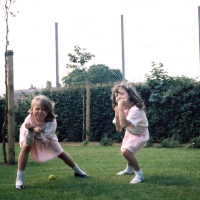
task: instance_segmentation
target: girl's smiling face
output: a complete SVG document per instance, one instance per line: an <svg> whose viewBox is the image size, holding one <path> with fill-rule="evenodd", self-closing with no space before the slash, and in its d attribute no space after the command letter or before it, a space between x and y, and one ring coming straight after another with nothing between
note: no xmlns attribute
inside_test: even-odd
<svg viewBox="0 0 200 200"><path fill-rule="evenodd" d="M39 102L35 102L35 105L33 107L32 113L34 117L36 120L36 121L40 122L44 122L46 117L48 113L42 108Z"/></svg>

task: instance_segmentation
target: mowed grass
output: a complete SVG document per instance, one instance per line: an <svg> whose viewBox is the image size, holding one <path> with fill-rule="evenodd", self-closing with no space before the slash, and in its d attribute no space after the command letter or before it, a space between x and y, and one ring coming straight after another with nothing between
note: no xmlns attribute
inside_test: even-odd
<svg viewBox="0 0 200 200"><path fill-rule="evenodd" d="M145 148L136 156L139 162L145 176L145 181L139 184L133 185L129 183L134 175L118 176L115 174L126 167L126 163L120 151L120 146L94 146L90 145L86 146L78 145L71 146L63 145L64 150L70 154L74 160L84 171L88 173L91 177L87 179L77 178L73 177L73 171L58 158L41 164L34 162L30 157L27 166L25 180L25 190L15 190L15 182L17 165L10 166L0 165L0 200L39 200L43 199L48 200L61 200L65 199L80 200L131 200L135 199L140 200L146 199L151 200L186 200L196 200L200 199L200 149L177 148L173 149L161 148ZM47 180L50 174L54 174L57 180ZM19 153L19 147L17 144L16 149L16 161ZM1 164L3 161L3 157L1 152L0 158Z"/></svg>

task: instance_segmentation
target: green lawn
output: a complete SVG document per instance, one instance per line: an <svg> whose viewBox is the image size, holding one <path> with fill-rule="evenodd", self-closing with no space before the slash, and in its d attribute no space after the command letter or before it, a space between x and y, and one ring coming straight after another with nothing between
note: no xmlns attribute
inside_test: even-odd
<svg viewBox="0 0 200 200"><path fill-rule="evenodd" d="M137 156L139 162L145 176L145 182L134 185L128 184L133 177L132 175L120 176L116 176L116 173L125 168L126 164L125 160L122 156L120 150L120 146L104 147L106 146L79 146L81 145L70 146L64 145L63 147L72 157L79 166L92 177L88 179L74 178L72 170L59 159L55 159L51 161L41 164L36 163L30 157L27 166L25 180L25 190L15 190L15 182L17 165L9 166L0 165L0 200L30 200L34 199L56 200L70 199L75 200L124 200L131 200L135 199L140 200L146 199L151 200L172 200L170 199L179 200L196 200L200 199L200 149L176 148L177 149L156 148L145 148ZM47 177L51 174L56 175L56 180L49 181ZM19 146L16 146L16 161L19 153ZM2 150L1 149L0 162L3 162Z"/></svg>

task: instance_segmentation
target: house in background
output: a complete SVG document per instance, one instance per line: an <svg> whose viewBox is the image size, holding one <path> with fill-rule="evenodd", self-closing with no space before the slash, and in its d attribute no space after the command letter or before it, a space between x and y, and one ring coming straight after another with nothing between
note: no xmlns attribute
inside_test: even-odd
<svg viewBox="0 0 200 200"><path fill-rule="evenodd" d="M27 95L30 96L35 94L35 92L41 92L43 88L38 88L34 87L31 83L31 87L28 89L14 90L14 100L15 104L19 101L17 100L21 100L25 99L26 94ZM46 88L44 89L51 89L52 87L51 81L47 81L46 84Z"/></svg>

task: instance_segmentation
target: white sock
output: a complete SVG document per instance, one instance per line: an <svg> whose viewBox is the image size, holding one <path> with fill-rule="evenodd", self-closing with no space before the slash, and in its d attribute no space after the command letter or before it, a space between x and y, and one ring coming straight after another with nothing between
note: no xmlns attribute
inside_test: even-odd
<svg viewBox="0 0 200 200"><path fill-rule="evenodd" d="M134 171L134 168L131 166L127 165L127 169L126 167L127 171Z"/></svg>
<svg viewBox="0 0 200 200"><path fill-rule="evenodd" d="M20 186L24 185L24 181L25 171L23 170L18 170L17 175L16 182L16 186Z"/></svg>
<svg viewBox="0 0 200 200"><path fill-rule="evenodd" d="M76 173L82 175L86 175L86 173L80 169L78 165L76 163L76 166L72 168Z"/></svg>
<svg viewBox="0 0 200 200"><path fill-rule="evenodd" d="M135 171L135 173L136 175L143 176L143 173L141 169L139 171Z"/></svg>

